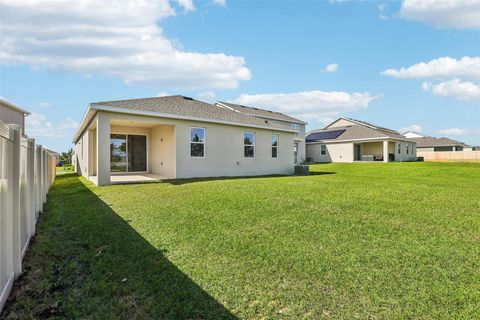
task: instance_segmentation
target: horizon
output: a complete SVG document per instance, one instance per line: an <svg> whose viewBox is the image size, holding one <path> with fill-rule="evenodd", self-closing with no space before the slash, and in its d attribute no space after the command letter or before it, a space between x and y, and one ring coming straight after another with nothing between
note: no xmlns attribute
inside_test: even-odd
<svg viewBox="0 0 480 320"><path fill-rule="evenodd" d="M413 131L429 136L450 138L474 146L480 145L480 1L466 1L448 3L418 0L357 2L353 1L293 2L240 2L219 0L205 1L145 1L134 4L127 2L97 1L52 2L42 1L19 2L0 0L2 32L0 51L0 97L32 113L26 120L26 133L51 150L61 152L73 147L71 140L89 104L98 101L120 100L175 95L182 95L206 102L225 101L284 113L308 123L307 130L319 129L339 117L349 117L399 131Z"/></svg>

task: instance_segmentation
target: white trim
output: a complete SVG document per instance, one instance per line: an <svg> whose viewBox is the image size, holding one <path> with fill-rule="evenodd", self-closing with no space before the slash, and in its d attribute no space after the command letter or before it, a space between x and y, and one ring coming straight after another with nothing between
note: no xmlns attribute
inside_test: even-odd
<svg viewBox="0 0 480 320"><path fill-rule="evenodd" d="M278 159L279 157L279 141L280 139L278 134L272 134L272 139L274 135L275 136L277 137L277 145L275 146L273 146L272 140L271 143L271 149L270 151L272 160L273 159ZM276 157L273 157L272 152L274 147L275 149L276 147L277 154L276 152Z"/></svg>
<svg viewBox="0 0 480 320"><path fill-rule="evenodd" d="M242 134L242 138L243 152L243 158L250 159L255 159L256 155L256 136L255 132L244 131ZM254 139L253 140L253 144L251 145L246 145L245 142L245 136L246 132L248 134L253 134ZM253 146L253 157L246 157L245 154L245 147L247 146Z"/></svg>
<svg viewBox="0 0 480 320"><path fill-rule="evenodd" d="M325 143L321 143L323 144L320 144L320 156L326 156L327 154L327 148ZM322 154L322 145L324 148L325 154Z"/></svg>
<svg viewBox="0 0 480 320"><path fill-rule="evenodd" d="M189 136L189 149L190 158L195 159L202 159L206 158L206 128L204 127L200 127L193 126L189 127L188 138ZM204 141L202 142L192 142L191 139L191 129L203 129L204 131ZM191 143L202 144L204 145L203 156L192 156L191 153Z"/></svg>
<svg viewBox="0 0 480 320"><path fill-rule="evenodd" d="M281 122L293 123L301 125L305 125L308 124L308 123L298 119L293 118L285 114L281 113L281 114L290 118L289 120L272 117L269 117L265 115L259 115L251 113L243 112L240 111L232 107L228 106L221 102L217 101L213 104L216 105L220 105L221 107L229 109L238 113L240 113L264 119L270 120L283 121ZM271 110L261 109L259 110L268 112ZM250 107L239 105L240 106L248 108L253 108L251 107ZM290 120L292 119L296 120L294 121ZM236 103L231 103L234 104Z"/></svg>
<svg viewBox="0 0 480 320"><path fill-rule="evenodd" d="M366 138L356 139L336 140L328 141L322 140L316 141L306 142L306 144L317 144L321 143L328 144L345 142L360 141L373 141L377 140L381 141L386 140L400 141L407 142L407 141L411 142L410 140L406 139L405 140L396 138L386 137L375 137L373 138Z"/></svg>
<svg viewBox="0 0 480 320"><path fill-rule="evenodd" d="M270 127L252 124L242 123L230 121L199 117L183 115L172 114L156 112L140 110L136 110L123 108L118 108L107 106L95 106L94 109L101 111L107 111L121 113L139 115L143 115L157 117L173 119L190 120L204 122L217 123L233 125L243 127L248 127L265 129L270 130L282 131L295 133L297 130L286 129L282 128Z"/></svg>
<svg viewBox="0 0 480 320"><path fill-rule="evenodd" d="M1 103L17 111L21 112L25 115L30 115L31 113L12 103L0 98L0 103Z"/></svg>

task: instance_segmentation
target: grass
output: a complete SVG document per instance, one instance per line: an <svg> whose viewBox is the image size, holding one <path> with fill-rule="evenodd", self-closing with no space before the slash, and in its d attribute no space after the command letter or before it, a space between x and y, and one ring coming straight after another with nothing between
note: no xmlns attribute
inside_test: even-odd
<svg viewBox="0 0 480 320"><path fill-rule="evenodd" d="M72 165L68 165L68 164L63 166L57 167L56 168L56 173L57 175L61 175L70 173L74 173L74 166Z"/></svg>
<svg viewBox="0 0 480 320"><path fill-rule="evenodd" d="M2 319L54 318L139 319L152 318L175 319L313 319L324 318L347 319L357 318L398 319L471 319L480 317L480 165L444 163L376 163L372 164L331 164L311 166L312 175L305 177L274 177L231 179L181 180L159 183L97 187L74 175L59 175L49 195L45 214L41 218L37 235L27 255L24 275L20 278Z"/></svg>

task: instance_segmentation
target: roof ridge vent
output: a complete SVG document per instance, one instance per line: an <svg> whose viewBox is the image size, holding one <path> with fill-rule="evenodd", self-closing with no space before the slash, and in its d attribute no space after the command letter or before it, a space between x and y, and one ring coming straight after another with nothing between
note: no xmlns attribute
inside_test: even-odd
<svg viewBox="0 0 480 320"><path fill-rule="evenodd" d="M194 99L192 97L182 96L184 98L182 99L189 100L193 101Z"/></svg>

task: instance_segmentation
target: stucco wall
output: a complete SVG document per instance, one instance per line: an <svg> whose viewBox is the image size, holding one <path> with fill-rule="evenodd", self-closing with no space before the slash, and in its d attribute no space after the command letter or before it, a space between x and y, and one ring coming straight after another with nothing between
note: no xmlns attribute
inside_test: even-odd
<svg viewBox="0 0 480 320"><path fill-rule="evenodd" d="M22 133L24 133L24 113L4 105L0 102L0 121L4 122L6 124L15 124L20 125Z"/></svg>
<svg viewBox="0 0 480 320"><path fill-rule="evenodd" d="M293 162L294 155L293 148L294 134L280 131L205 122L141 116L104 112L99 112L91 123L95 123L97 118L108 122L117 120L142 123L157 126L171 126L169 127L147 128L112 126L110 132L123 133L142 133L148 135L148 171L172 177L181 178L224 176L240 176L278 174L293 174L294 167ZM206 131L205 158L195 158L190 156L190 127L204 127ZM82 138L77 143L75 149L81 174L87 177L88 139ZM243 153L243 135L244 131L256 133L255 158L244 158ZM279 134L278 158L271 158L271 144L272 134ZM104 162L103 166L106 167L106 161L105 157L109 158L109 148L105 147L105 154L97 157ZM104 173L98 172L98 181L107 181ZM83 139L84 156L81 155ZM107 135L101 134L102 139L107 139ZM100 145L107 145L104 140ZM174 160L174 164L170 163Z"/></svg>
<svg viewBox="0 0 480 320"><path fill-rule="evenodd" d="M403 142L395 141L394 147L395 161L403 161L401 162L410 161L415 161L417 156L416 155L416 151L415 144L409 142L409 152L407 155L407 142ZM400 149L401 153L398 153L398 143L400 143ZM413 155L412 152L412 147L413 149Z"/></svg>
<svg viewBox="0 0 480 320"><path fill-rule="evenodd" d="M312 158L314 162L354 162L354 143L336 143L326 144L327 150L327 154L322 156L320 153L320 143L316 143L312 144L307 144L306 149L307 157ZM395 153L395 161L416 161L416 153L414 144L410 143L409 148L409 153L407 154L406 142L389 141L388 148L390 153ZM383 142L363 142L362 144L361 151L362 155L383 155ZM401 151L399 155L397 148L397 143L401 143ZM413 147L413 153L411 152Z"/></svg>
<svg viewBox="0 0 480 320"><path fill-rule="evenodd" d="M238 176L280 174L293 174L293 163L294 159L293 146L293 133L286 133L277 131L209 123L177 121L176 127L177 157L177 178L220 176ZM192 125L206 128L205 158L190 158L190 148L189 139L190 129ZM244 131L256 133L255 158L244 158L243 135ZM272 134L279 134L278 158L271 158L271 144Z"/></svg>
<svg viewBox="0 0 480 320"><path fill-rule="evenodd" d="M326 155L320 155L320 143L316 144L306 144L306 151L307 157L312 158L314 162L353 162L353 143L346 143L326 144Z"/></svg>
<svg viewBox="0 0 480 320"><path fill-rule="evenodd" d="M339 119L338 121L328 126L328 128L341 127L346 126L355 125L357 124L344 119Z"/></svg>
<svg viewBox="0 0 480 320"><path fill-rule="evenodd" d="M88 159L89 155L88 150L89 140L88 135L89 131L87 129L76 144L75 147L75 154L77 167L76 169L78 174L88 178Z"/></svg>
<svg viewBox="0 0 480 320"><path fill-rule="evenodd" d="M159 126L151 129L150 150L150 155L149 159L150 165L150 172L173 178L176 177L176 155L175 127L171 125L169 126Z"/></svg>

